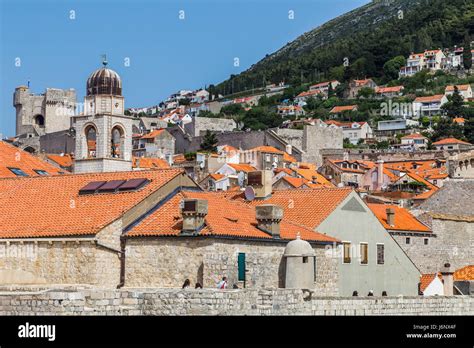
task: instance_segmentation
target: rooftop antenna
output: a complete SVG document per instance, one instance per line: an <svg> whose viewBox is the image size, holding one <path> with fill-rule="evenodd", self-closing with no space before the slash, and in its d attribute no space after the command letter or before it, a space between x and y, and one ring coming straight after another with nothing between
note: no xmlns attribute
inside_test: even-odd
<svg viewBox="0 0 474 348"><path fill-rule="evenodd" d="M108 63L107 59L106 54L103 54L101 55L102 59L102 63L104 66L105 67L106 67Z"/></svg>
<svg viewBox="0 0 474 348"><path fill-rule="evenodd" d="M30 88L30 79L28 79L27 83L27 87Z"/></svg>

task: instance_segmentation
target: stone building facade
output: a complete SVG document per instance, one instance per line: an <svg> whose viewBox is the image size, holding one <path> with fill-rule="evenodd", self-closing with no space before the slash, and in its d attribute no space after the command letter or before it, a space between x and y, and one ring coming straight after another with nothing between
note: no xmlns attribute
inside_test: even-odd
<svg viewBox="0 0 474 348"><path fill-rule="evenodd" d="M67 90L52 88L47 88L43 94L36 95L31 93L27 86L20 86L15 89L13 100L13 105L16 110L16 136L22 135L26 137L40 136L46 134L70 129L71 125L70 117L75 114L76 104L76 93L74 89Z"/></svg>
<svg viewBox="0 0 474 348"><path fill-rule="evenodd" d="M192 286L197 282L206 287L214 288L222 276L227 276L230 285L237 284L240 288L244 288L244 282L238 280L238 253L245 253L246 259L246 288L281 288L285 287L284 279L285 275L285 262L283 255L287 241L277 242L273 241L269 242L208 238L171 238L131 238L127 240L126 257L126 270L125 283L126 287L140 287L144 286L161 287L180 287L185 279L190 279ZM332 296L338 293L338 264L336 259L326 257L324 245L313 245L316 256L316 269L313 288L316 294L323 296Z"/></svg>
<svg viewBox="0 0 474 348"><path fill-rule="evenodd" d="M436 192L412 212L421 221L430 227L437 238L430 238L428 245L422 245L422 241L406 247L423 272L437 272L444 263L449 262L454 269L459 269L465 266L474 265L474 179L452 179L444 183L443 187Z"/></svg>
<svg viewBox="0 0 474 348"><path fill-rule="evenodd" d="M114 71L105 67L106 61L104 67L92 73L87 82L87 94L85 98L85 108L84 115L73 116L73 123L76 136L74 173L128 171L132 169L132 135L133 117L124 115L124 98L121 94L122 90L122 83L118 74Z"/></svg>

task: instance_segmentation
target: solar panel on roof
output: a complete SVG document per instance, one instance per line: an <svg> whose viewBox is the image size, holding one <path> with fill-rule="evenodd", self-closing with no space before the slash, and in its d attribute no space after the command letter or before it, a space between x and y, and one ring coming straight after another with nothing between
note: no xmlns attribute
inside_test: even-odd
<svg viewBox="0 0 474 348"><path fill-rule="evenodd" d="M149 181L148 179L144 178L138 178L136 179L131 179L127 181L122 185L119 187L119 191L132 190L136 190L142 187L148 183Z"/></svg>
<svg viewBox="0 0 474 348"><path fill-rule="evenodd" d="M100 187L98 191L101 192L109 192L117 190L124 182L125 184L125 180L112 180L107 182L102 186Z"/></svg>
<svg viewBox="0 0 474 348"><path fill-rule="evenodd" d="M103 186L106 182L107 181L94 181L96 182L91 182L79 190L79 193L82 194L90 194L95 193L96 190Z"/></svg>

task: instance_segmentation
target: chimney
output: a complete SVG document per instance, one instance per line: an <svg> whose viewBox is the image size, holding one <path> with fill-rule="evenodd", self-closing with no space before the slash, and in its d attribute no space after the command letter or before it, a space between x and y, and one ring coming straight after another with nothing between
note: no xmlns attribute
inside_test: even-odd
<svg viewBox="0 0 474 348"><path fill-rule="evenodd" d="M394 226L395 212L396 211L392 208L388 208L386 209L387 219L387 224L392 227Z"/></svg>
<svg viewBox="0 0 474 348"><path fill-rule="evenodd" d="M193 235L198 233L203 227L205 222L205 218L208 212L208 204L207 200L199 199L183 199L181 202L181 213L183 220L183 224L181 234L189 235Z"/></svg>
<svg viewBox="0 0 474 348"><path fill-rule="evenodd" d="M384 161L380 159L380 160L377 161L378 166L377 181L377 189L380 190L381 190L383 185L384 179L383 181L384 177L383 171L384 169L383 163L384 165Z"/></svg>
<svg viewBox="0 0 474 348"><path fill-rule="evenodd" d="M447 296L453 296L454 281L453 278L454 270L451 266L449 262L445 263L441 270L441 274L444 286L444 295Z"/></svg>
<svg viewBox="0 0 474 348"><path fill-rule="evenodd" d="M292 154L292 146L291 144L287 144L285 148L286 148L286 152L290 155Z"/></svg>
<svg viewBox="0 0 474 348"><path fill-rule="evenodd" d="M273 175L271 170L263 170L257 171L249 172L247 176L247 184L253 188L255 192L255 198L263 199L271 196L272 192L272 184Z"/></svg>
<svg viewBox="0 0 474 348"><path fill-rule="evenodd" d="M280 239L280 223L283 217L283 208L279 206L270 204L265 204L263 205L256 206L256 213L257 227L261 230L268 233L275 239Z"/></svg>

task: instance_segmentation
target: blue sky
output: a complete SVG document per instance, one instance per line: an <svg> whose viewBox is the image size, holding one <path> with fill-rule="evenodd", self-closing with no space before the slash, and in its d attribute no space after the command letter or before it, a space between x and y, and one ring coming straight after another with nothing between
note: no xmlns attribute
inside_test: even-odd
<svg viewBox="0 0 474 348"><path fill-rule="evenodd" d="M12 105L12 96L15 87L29 81L32 93L43 93L46 87L76 89L79 102L83 99L86 80L90 73L100 67L101 54L107 53L109 67L117 71L122 77L126 107L137 107L154 105L173 92L180 89L195 89L212 83L216 84L234 74L242 72L268 54L273 52L305 32L339 15L370 2L367 0L125 0L0 0L0 134L11 137L15 131L15 111ZM294 20L287 19L289 10L294 11ZM234 67L234 57L239 57L240 67ZM22 65L18 68L15 63L19 57ZM184 11L184 20L179 18L180 11ZM70 19L71 11L75 11L75 19ZM129 67L124 64L127 57L131 63Z"/></svg>

